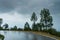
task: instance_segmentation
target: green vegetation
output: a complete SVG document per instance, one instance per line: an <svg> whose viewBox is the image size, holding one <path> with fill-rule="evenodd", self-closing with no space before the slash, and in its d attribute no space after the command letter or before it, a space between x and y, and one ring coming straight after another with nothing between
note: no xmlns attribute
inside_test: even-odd
<svg viewBox="0 0 60 40"><path fill-rule="evenodd" d="M37 30L35 22L37 21L37 17L34 11L31 17L31 21L33 21L32 28L33 31L36 31Z"/></svg>
<svg viewBox="0 0 60 40"><path fill-rule="evenodd" d="M2 17L1 19L0 17L0 28L1 26L1 25L3 21Z"/></svg>
<svg viewBox="0 0 60 40"><path fill-rule="evenodd" d="M0 34L0 39L4 40L4 36Z"/></svg>
<svg viewBox="0 0 60 40"><path fill-rule="evenodd" d="M27 31L31 31L31 29L28 22L26 22L24 26L24 30Z"/></svg>
<svg viewBox="0 0 60 40"><path fill-rule="evenodd" d="M10 29L12 30L17 30L17 26L16 25L12 28Z"/></svg>
<svg viewBox="0 0 60 40"><path fill-rule="evenodd" d="M45 7L42 11L41 9L41 14L40 12L41 18L40 23L44 25L41 26L43 26L43 30L47 30L53 27L51 26L53 25L52 22L53 20L51 15L50 14L49 9L45 9Z"/></svg>
<svg viewBox="0 0 60 40"><path fill-rule="evenodd" d="M2 26L6 27L4 28L7 29L9 25L6 23Z"/></svg>
<svg viewBox="0 0 60 40"><path fill-rule="evenodd" d="M56 36L60 37L60 32L57 32L56 29L51 28L51 29L48 30L48 34L49 33Z"/></svg>

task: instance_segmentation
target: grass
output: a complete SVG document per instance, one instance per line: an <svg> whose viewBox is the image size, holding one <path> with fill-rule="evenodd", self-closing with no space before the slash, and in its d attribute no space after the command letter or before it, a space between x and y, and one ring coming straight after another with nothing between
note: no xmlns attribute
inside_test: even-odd
<svg viewBox="0 0 60 40"><path fill-rule="evenodd" d="M32 32L32 33L44 36L49 37L55 39L60 40L60 37L57 37L48 33L44 32Z"/></svg>
<svg viewBox="0 0 60 40"><path fill-rule="evenodd" d="M32 31L22 31L25 32L31 32L35 34L45 36L51 38L58 40L60 40L60 37L55 36L50 34L46 32L42 32Z"/></svg>

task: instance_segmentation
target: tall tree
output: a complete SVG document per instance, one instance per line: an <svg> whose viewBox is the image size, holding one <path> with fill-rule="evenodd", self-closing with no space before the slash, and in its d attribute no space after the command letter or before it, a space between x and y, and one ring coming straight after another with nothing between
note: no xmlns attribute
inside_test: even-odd
<svg viewBox="0 0 60 40"><path fill-rule="evenodd" d="M14 29L15 30L17 30L17 26L15 24Z"/></svg>
<svg viewBox="0 0 60 40"><path fill-rule="evenodd" d="M40 23L37 23L38 31L42 31L42 28L44 25Z"/></svg>
<svg viewBox="0 0 60 40"><path fill-rule="evenodd" d="M33 29L34 31L35 25L36 20L37 22L37 17L34 11L31 17L31 21L33 21L32 31Z"/></svg>
<svg viewBox="0 0 60 40"><path fill-rule="evenodd" d="M24 30L27 31L31 30L31 29L28 22L26 22L24 26Z"/></svg>
<svg viewBox="0 0 60 40"><path fill-rule="evenodd" d="M38 27L36 23L35 25L33 22L32 27L33 32L34 31L38 31Z"/></svg>
<svg viewBox="0 0 60 40"><path fill-rule="evenodd" d="M6 23L2 26L6 27L4 28L7 29L9 25Z"/></svg>
<svg viewBox="0 0 60 40"><path fill-rule="evenodd" d="M1 26L3 20L4 19L0 18L0 28Z"/></svg>
<svg viewBox="0 0 60 40"><path fill-rule="evenodd" d="M49 28L52 28L53 24L53 22L52 24L53 20L52 16L49 16L48 19L49 24L48 25Z"/></svg>
<svg viewBox="0 0 60 40"><path fill-rule="evenodd" d="M50 16L50 14L49 9L45 9L45 7L42 11L41 9L41 15L40 13L41 17L41 21L40 21L43 25L44 23L44 27L46 28L47 31L48 27L50 27L54 24L52 24L53 19L52 21L52 16Z"/></svg>
<svg viewBox="0 0 60 40"><path fill-rule="evenodd" d="M35 23L37 21L37 17L34 11L31 17L31 21L33 21Z"/></svg>

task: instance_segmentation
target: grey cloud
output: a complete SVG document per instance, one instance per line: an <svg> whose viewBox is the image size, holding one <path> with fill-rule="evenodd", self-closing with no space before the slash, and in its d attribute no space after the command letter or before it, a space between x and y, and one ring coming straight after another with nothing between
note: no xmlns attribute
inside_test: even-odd
<svg viewBox="0 0 60 40"><path fill-rule="evenodd" d="M51 1L53 4L54 5L50 7L50 8L54 15L55 14L59 14L60 12L60 0L52 0L54 1L51 0Z"/></svg>
<svg viewBox="0 0 60 40"><path fill-rule="evenodd" d="M41 12L39 11L43 8L48 8L55 11L56 12L58 12L60 10L60 6L59 5L60 1L58 0L52 0L54 1L50 0L0 0L0 12L6 12L17 11L18 13L27 14L31 14L33 12ZM55 4L50 7L49 6L50 4L54 3L52 4Z"/></svg>
<svg viewBox="0 0 60 40"><path fill-rule="evenodd" d="M8 12L14 9L13 4L13 2L9 0L0 0L0 12Z"/></svg>

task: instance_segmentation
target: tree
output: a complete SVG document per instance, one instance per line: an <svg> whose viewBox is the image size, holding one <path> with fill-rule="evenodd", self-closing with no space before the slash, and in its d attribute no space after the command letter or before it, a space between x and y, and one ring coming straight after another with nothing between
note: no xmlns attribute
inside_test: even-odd
<svg viewBox="0 0 60 40"><path fill-rule="evenodd" d="M53 23L52 22L53 20L51 15L50 17L50 14L49 9L45 9L45 7L42 11L41 9L41 15L40 13L41 16L41 20L40 21L43 25L44 23L44 29L45 27L47 31L48 27L52 27Z"/></svg>
<svg viewBox="0 0 60 40"><path fill-rule="evenodd" d="M23 31L23 29L22 28L18 28L18 31Z"/></svg>
<svg viewBox="0 0 60 40"><path fill-rule="evenodd" d="M33 22L32 27L33 32L34 31L38 31L38 27L36 23L35 25Z"/></svg>
<svg viewBox="0 0 60 40"><path fill-rule="evenodd" d="M0 28L1 26L3 20L4 19L0 18Z"/></svg>
<svg viewBox="0 0 60 40"><path fill-rule="evenodd" d="M17 30L17 26L15 24L14 29L15 30Z"/></svg>
<svg viewBox="0 0 60 40"><path fill-rule="evenodd" d="M6 27L4 28L7 29L9 25L6 23L2 26Z"/></svg>
<svg viewBox="0 0 60 40"><path fill-rule="evenodd" d="M31 21L33 21L35 23L37 21L37 17L34 11L31 17Z"/></svg>
<svg viewBox="0 0 60 40"><path fill-rule="evenodd" d="M24 26L24 30L27 31L31 30L31 29L28 22L26 22Z"/></svg>
<svg viewBox="0 0 60 40"><path fill-rule="evenodd" d="M49 22L48 27L51 28L52 28L53 24L52 22L53 20L52 16L49 16L48 21Z"/></svg>
<svg viewBox="0 0 60 40"><path fill-rule="evenodd" d="M37 21L37 17L34 11L31 17L31 21L33 21L32 31L33 30L35 29L35 22Z"/></svg>
<svg viewBox="0 0 60 40"><path fill-rule="evenodd" d="M37 23L38 31L42 31L42 28L43 24L39 23Z"/></svg>
<svg viewBox="0 0 60 40"><path fill-rule="evenodd" d="M17 26L16 25L12 28L10 29L12 30L17 30Z"/></svg>

